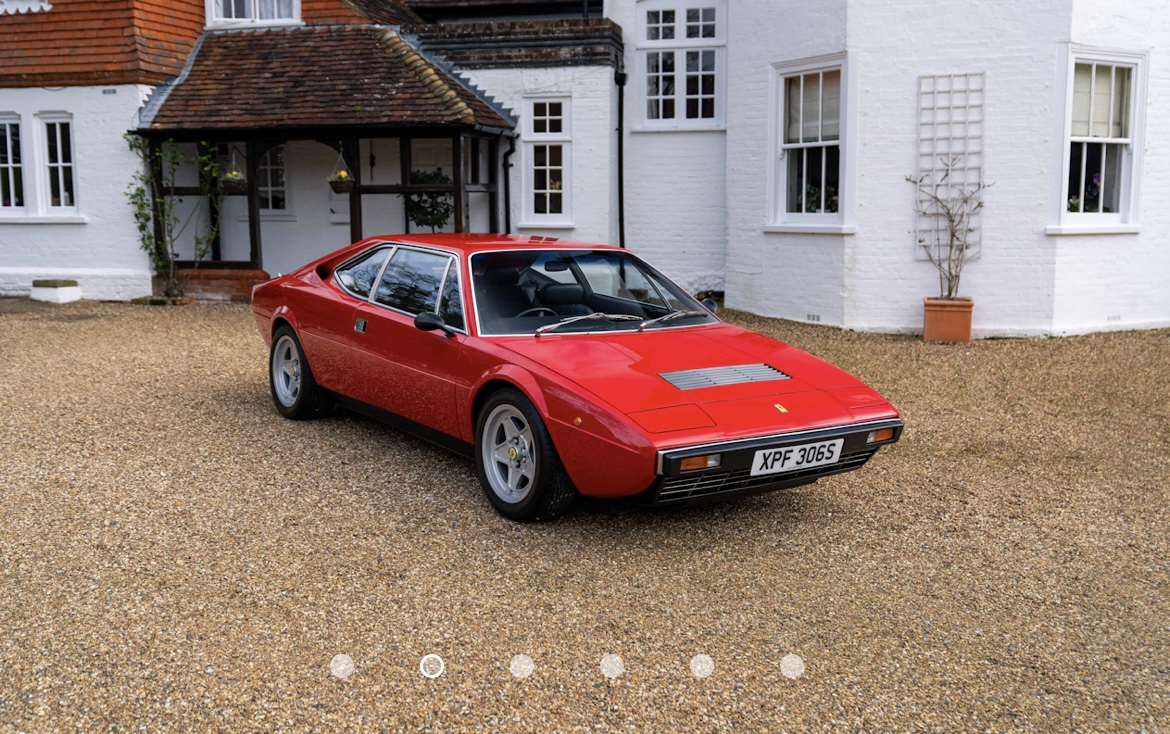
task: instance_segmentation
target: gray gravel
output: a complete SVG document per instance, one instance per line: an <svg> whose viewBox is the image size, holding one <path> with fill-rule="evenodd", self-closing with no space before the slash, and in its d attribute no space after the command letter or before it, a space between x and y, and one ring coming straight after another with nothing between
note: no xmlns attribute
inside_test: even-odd
<svg viewBox="0 0 1170 734"><path fill-rule="evenodd" d="M733 314L728 317L806 348L867 380L903 409L908 426L902 441L859 471L784 493L700 508L657 512L586 501L555 523L522 527L497 517L483 497L470 463L366 419L346 415L301 424L279 418L267 396L266 353L247 309L239 307L158 308L84 302L59 306L0 300L0 731L382 730L635 731L1170 731L1170 387L1170 332L1118 333L1054 340L995 340L964 346L931 345L908 337L864 335ZM424 678L419 663L429 653L443 658L442 676Z"/></svg>

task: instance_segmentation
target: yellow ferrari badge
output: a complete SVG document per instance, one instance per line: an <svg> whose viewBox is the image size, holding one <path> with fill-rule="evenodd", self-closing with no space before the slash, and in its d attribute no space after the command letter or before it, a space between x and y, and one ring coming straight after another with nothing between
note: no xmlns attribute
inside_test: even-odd
<svg viewBox="0 0 1170 734"><path fill-rule="evenodd" d="M788 413L788 411L783 405L779 404L775 404L774 406L779 412L784 413Z"/></svg>

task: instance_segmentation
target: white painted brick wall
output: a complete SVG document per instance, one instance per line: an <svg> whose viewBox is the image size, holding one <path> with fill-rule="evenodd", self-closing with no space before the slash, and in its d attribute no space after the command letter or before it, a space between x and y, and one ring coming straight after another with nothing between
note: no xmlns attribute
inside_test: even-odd
<svg viewBox="0 0 1170 734"><path fill-rule="evenodd" d="M966 268L961 292L976 299L974 327L977 335L1031 335L1170 324L1170 257L1164 215L1153 203L1170 187L1170 115L1165 114L1162 91L1170 89L1170 65L1151 53L1140 235L1048 236L1052 188L1063 189L1059 164L1064 142L1056 132L1064 113L1064 91L1057 73L1069 41L1141 53L1170 37L1170 26L1153 0L1138 0L1095 6L1064 0L1023 4L950 0L913 5L890 1L821 4L814 8L756 0L736 0L732 9L731 77L728 145L728 206L727 303L770 315L801 319L818 312L824 322L865 330L914 331L921 329L921 299L938 291L934 268L914 255L913 187L903 179L915 171L917 120L916 81L920 74L986 72L985 179L996 184L986 193L982 258ZM767 218L768 134L772 134L770 64L849 50L855 73L850 82L858 85L856 235L820 235L762 232Z"/></svg>
<svg viewBox="0 0 1170 734"><path fill-rule="evenodd" d="M0 212L0 295L27 295L33 279L60 278L77 279L84 299L126 299L151 293L150 270L146 254L139 248L137 230L124 193L139 162L121 136L135 125L136 113L147 90L133 85L53 89L25 88L0 90L0 114L19 114L23 142L26 186L43 185L46 177L35 161L44 161L44 154L34 155L34 147L43 137L33 132L42 124L35 114L43 112L64 112L72 115L78 215L72 223L52 223L52 217L38 216L31 206L22 218ZM45 190L36 192L43 201Z"/></svg>

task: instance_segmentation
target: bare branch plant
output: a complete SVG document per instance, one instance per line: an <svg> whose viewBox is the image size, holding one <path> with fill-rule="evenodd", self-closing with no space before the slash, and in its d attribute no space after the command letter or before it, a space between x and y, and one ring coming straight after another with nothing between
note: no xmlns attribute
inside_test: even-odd
<svg viewBox="0 0 1170 734"><path fill-rule="evenodd" d="M926 172L916 176L907 176L906 180L915 186L918 194L915 210L920 219L932 223L925 231L920 227L917 241L939 273L940 297L951 300L958 298L960 280L964 267L974 258L976 251L971 235L976 231L975 217L984 205L982 192L991 186L980 178L970 183L959 182L957 172L962 170L962 156L941 159L941 173Z"/></svg>

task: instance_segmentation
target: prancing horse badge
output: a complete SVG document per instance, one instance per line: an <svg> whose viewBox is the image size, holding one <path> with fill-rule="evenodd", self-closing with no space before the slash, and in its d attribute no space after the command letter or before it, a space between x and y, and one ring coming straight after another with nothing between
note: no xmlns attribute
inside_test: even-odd
<svg viewBox="0 0 1170 734"><path fill-rule="evenodd" d="M784 413L788 413L788 411L783 405L779 404L775 404L774 406L779 412Z"/></svg>

